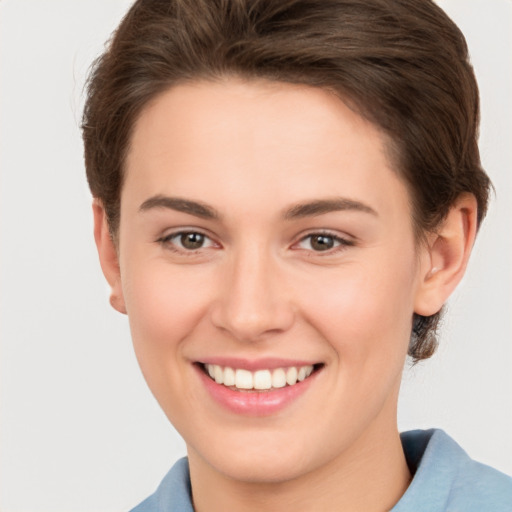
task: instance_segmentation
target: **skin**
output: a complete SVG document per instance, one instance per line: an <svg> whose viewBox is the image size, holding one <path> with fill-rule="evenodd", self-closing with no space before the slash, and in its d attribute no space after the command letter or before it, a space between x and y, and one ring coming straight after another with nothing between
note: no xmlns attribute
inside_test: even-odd
<svg viewBox="0 0 512 512"><path fill-rule="evenodd" d="M174 87L146 105L135 126L126 163L126 177L121 196L121 219L117 246L112 243L101 202L94 202L95 235L103 271L112 288L111 303L119 312L128 313L136 355L150 389L187 444L195 510L248 510L390 510L406 489L411 479L400 444L396 420L397 400L414 312L428 316L439 310L462 277L476 232L476 204L473 196L461 195L436 233L428 234L428 243L419 245L414 238L408 190L386 156L384 135L326 91L309 87L230 78L217 82L201 82ZM258 417L242 416L219 406L206 391L194 363L210 357L239 357L250 361L265 357L291 358L323 364L305 393L277 413ZM219 218L205 218L196 210L176 211L176 202L162 206L161 196L199 202L217 213ZM343 208L292 216L299 204L347 199ZM200 250L185 249L175 232L199 232L207 236ZM328 236L333 248L319 251L310 235L320 233Z"/></svg>

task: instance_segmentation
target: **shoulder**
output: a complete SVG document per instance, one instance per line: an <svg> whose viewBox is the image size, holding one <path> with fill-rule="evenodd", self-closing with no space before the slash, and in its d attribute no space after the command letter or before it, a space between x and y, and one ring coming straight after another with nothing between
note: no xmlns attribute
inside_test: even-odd
<svg viewBox="0 0 512 512"><path fill-rule="evenodd" d="M178 460L164 478L154 494L150 496L129 512L193 512L190 487L190 480L188 462L188 458L183 458Z"/></svg>
<svg viewBox="0 0 512 512"><path fill-rule="evenodd" d="M467 454L454 440L441 430L434 429L425 431L417 430L402 434L402 442L407 460L414 476L408 489L392 512L401 512L407 510L438 512L454 512L458 511L471 512L483 511L490 512L512 512L512 478L488 466L472 460Z"/></svg>

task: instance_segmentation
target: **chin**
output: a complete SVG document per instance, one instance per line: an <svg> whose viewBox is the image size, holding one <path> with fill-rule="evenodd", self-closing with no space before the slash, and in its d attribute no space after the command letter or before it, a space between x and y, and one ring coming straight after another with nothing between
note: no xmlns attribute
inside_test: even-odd
<svg viewBox="0 0 512 512"><path fill-rule="evenodd" d="M201 443L200 451L193 450L217 472L232 480L249 483L273 484L282 483L293 480L323 465L329 457L328 446L318 446L319 450L314 449L314 443L305 441L303 436L297 435L293 436L284 432L276 433L267 432L266 435L260 432L244 436L237 435L224 437L230 443Z"/></svg>
<svg viewBox="0 0 512 512"><path fill-rule="evenodd" d="M274 456L264 457L266 456L253 457L252 454L244 453L239 459L233 460L218 460L215 469L230 479L253 484L275 484L284 483L295 479L308 472L313 468L308 469L309 466L303 456L284 455L278 451Z"/></svg>

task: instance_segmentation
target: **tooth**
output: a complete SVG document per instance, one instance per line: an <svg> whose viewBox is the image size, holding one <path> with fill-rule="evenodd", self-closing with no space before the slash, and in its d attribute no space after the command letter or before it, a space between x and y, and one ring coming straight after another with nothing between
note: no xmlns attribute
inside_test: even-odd
<svg viewBox="0 0 512 512"><path fill-rule="evenodd" d="M254 389L264 390L265 389L269 389L272 387L273 381L271 374L269 370L259 370L254 373Z"/></svg>
<svg viewBox="0 0 512 512"><path fill-rule="evenodd" d="M226 386L234 386L240 389L248 389L267 390L273 388L281 388L287 385L291 386L305 379L310 376L314 369L313 365L303 366L299 368L295 367L290 367L286 369L280 368L273 370L259 370L253 373L247 370L228 367L222 368L221 366L212 364L204 364L206 371L218 384L222 384Z"/></svg>
<svg viewBox="0 0 512 512"><path fill-rule="evenodd" d="M272 387L277 388L281 388L285 386L286 386L286 375L284 369L280 368L273 370L272 377Z"/></svg>
<svg viewBox="0 0 512 512"><path fill-rule="evenodd" d="M223 384L223 373L224 373L221 367L217 365L214 365L214 378L217 384Z"/></svg>
<svg viewBox="0 0 512 512"><path fill-rule="evenodd" d="M289 386L296 384L297 380L297 376L298 372L296 367L289 367L286 373L286 381Z"/></svg>
<svg viewBox="0 0 512 512"><path fill-rule="evenodd" d="M223 382L225 386L234 386L236 381L235 376L235 372L232 368L228 367L227 366L224 370L224 374L223 378L224 382Z"/></svg>
<svg viewBox="0 0 512 512"><path fill-rule="evenodd" d="M240 389L253 389L253 376L251 372L247 370L241 369L237 369L235 373L235 386Z"/></svg>

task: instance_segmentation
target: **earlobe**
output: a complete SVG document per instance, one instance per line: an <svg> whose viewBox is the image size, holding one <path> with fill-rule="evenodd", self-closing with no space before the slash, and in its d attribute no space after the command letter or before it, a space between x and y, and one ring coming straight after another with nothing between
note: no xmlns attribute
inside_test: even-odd
<svg viewBox="0 0 512 512"><path fill-rule="evenodd" d="M458 198L437 230L429 236L427 246L423 249L419 288L418 286L415 303L415 313L424 316L431 316L439 311L452 293L464 275L475 238L477 229L477 203L473 194L465 193Z"/></svg>
<svg viewBox="0 0 512 512"><path fill-rule="evenodd" d="M110 303L114 309L121 313L126 314L126 309L124 300L118 256L116 248L110 233L105 211L101 201L94 199L92 207L94 218L94 236L98 252L101 267L104 275L111 289L110 299Z"/></svg>

